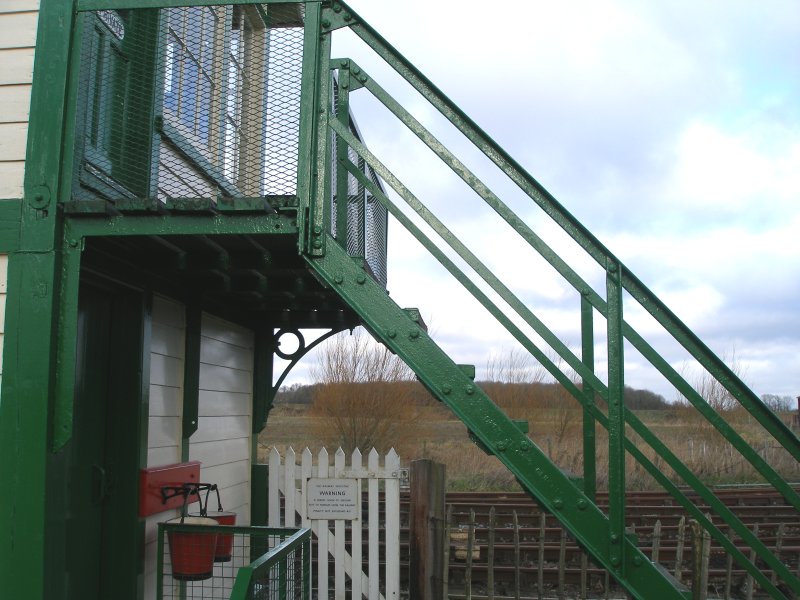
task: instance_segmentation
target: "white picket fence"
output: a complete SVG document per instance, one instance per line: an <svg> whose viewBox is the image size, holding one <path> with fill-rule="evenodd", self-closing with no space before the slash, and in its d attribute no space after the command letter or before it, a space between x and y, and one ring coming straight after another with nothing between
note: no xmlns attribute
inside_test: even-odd
<svg viewBox="0 0 800 600"><path fill-rule="evenodd" d="M311 451L307 448L301 453L299 465L294 450L290 448L283 459L274 446L269 455L268 519L271 527L310 527L316 537L317 555L317 572L315 580L312 573L312 586L317 588L317 599L329 600L328 554L334 558L334 600L346 600L346 574L351 582L351 600L361 600L365 596L370 600L397 600L399 596L399 552L400 510L399 493L401 473L399 456L393 449L388 452L381 467L379 453L374 448L368 453L366 468L363 464L361 452L357 449L352 453L350 465L346 464L346 455L340 448L335 454L332 469L329 463L329 454L324 448L318 453L316 466ZM358 509L354 519L347 519L350 523L350 553L346 546L346 521L342 519L333 520L333 532L328 519L308 518L308 483L310 478L330 478L342 480L356 480L358 495ZM362 547L365 524L367 526L368 554L367 571L363 570ZM381 479L383 483L385 520L382 527L379 519ZM367 518L362 520L363 506L361 490L366 479L367 485ZM385 570L381 578L380 546L381 532L385 543ZM281 496L284 500L284 510L281 516Z"/></svg>

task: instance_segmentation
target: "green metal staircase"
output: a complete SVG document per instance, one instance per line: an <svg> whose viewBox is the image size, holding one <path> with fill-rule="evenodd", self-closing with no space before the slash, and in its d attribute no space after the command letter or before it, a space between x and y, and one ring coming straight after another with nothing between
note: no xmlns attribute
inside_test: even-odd
<svg viewBox="0 0 800 600"><path fill-rule="evenodd" d="M356 312L367 329L408 364L427 388L462 420L478 440L507 466L524 488L563 523L586 550L636 598L688 598L691 592L643 554L625 528L625 456L631 456L774 598L784 598L786 593L800 594L800 581L633 412L624 407L624 350L626 343L644 357L789 504L800 511L799 494L623 317L623 296L650 314L693 359L713 376L794 460L800 461L800 440L776 415L598 240L446 96L344 3L307 4L304 56L304 95L313 88L314 102L305 102L300 122L311 123L306 141L311 151L298 179L299 206L307 208L301 223L301 251L312 270ZM344 240L328 232L346 230L348 182L354 181L396 218L467 291L582 405L584 413L584 486L579 488L473 383L469 370L457 365L429 336L423 327L387 295L385 289L342 247ZM349 93L363 88L412 132L571 285L580 300L581 352L579 357L405 186L352 132L349 121ZM605 295L597 291L477 176L352 59L330 59L331 32L347 27L434 107L572 239L605 273ZM609 507L607 515L595 505L595 424L608 431ZM607 384L594 373L594 316L605 319L608 360ZM650 457L654 453L712 510L713 517L699 509L676 483ZM416 213L413 219L378 184L364 175L365 163ZM450 250L430 239L416 223L422 221ZM578 385L555 363L562 360L581 380ZM750 547L754 560L736 547L734 535ZM475 281L459 267L453 254L483 281ZM523 331L520 322L535 333L539 343ZM763 572L774 571L779 585ZM335 73L335 86L328 84L331 70ZM509 308L502 309L493 298L499 298Z"/></svg>

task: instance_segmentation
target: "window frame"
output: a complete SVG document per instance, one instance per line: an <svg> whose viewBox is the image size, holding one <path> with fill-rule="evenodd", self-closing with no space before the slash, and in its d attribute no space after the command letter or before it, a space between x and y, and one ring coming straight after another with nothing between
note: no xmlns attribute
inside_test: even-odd
<svg viewBox="0 0 800 600"><path fill-rule="evenodd" d="M267 16L263 8L252 5L220 5L203 9L218 11L210 63L213 67L213 81L211 94L204 106L209 112L206 140L182 124L180 111L173 111L166 101L169 72L168 43L164 43L164 51L162 84L164 88L161 111L160 133L197 168L202 176L211 180L224 195L235 197L263 196L264 144L265 119L247 118L247 114L264 115L266 87L269 30ZM238 81L233 93L229 94L231 74L234 31L241 31L241 73L246 72L246 81ZM189 10L185 8L165 9L163 36L173 36L175 32L171 25L170 12L181 12L186 20ZM232 144L228 141L229 121L241 136L240 141ZM255 183L241 176L243 169L260 173ZM243 100L246 96L249 110L242 110ZM235 29L237 14L242 23L240 29ZM201 106L202 98L195 99L195 106ZM231 103L235 106L232 116L228 110ZM187 40L179 40L183 47L188 47ZM178 89L178 108L182 91ZM181 79L174 85L181 86Z"/></svg>

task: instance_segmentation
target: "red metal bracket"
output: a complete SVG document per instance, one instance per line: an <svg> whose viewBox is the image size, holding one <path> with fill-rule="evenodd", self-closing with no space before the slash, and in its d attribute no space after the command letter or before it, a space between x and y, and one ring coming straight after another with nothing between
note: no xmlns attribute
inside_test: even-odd
<svg viewBox="0 0 800 600"><path fill-rule="evenodd" d="M184 495L178 494L165 499L162 489L180 487L186 484L198 484L200 480L200 468L201 464L198 460L188 462L141 469L139 481L139 516L144 517L166 511L181 508L184 502ZM199 500L196 494L192 494L189 498L189 502L195 502Z"/></svg>

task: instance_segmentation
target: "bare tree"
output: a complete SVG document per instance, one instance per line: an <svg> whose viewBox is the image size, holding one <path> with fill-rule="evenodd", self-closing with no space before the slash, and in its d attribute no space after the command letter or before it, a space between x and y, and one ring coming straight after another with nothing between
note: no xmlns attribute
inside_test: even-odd
<svg viewBox="0 0 800 600"><path fill-rule="evenodd" d="M720 411L728 411L738 408L739 404L735 397L727 390L719 380L705 369L701 369L693 378L686 377L691 383L696 392L714 409ZM726 363L733 373L740 379L744 378L745 370L738 358L734 349L721 355L721 360ZM686 404L686 399L681 396L681 402Z"/></svg>
<svg viewBox="0 0 800 600"><path fill-rule="evenodd" d="M403 441L409 434L418 413L412 399L413 387L412 372L404 362L385 347L377 343L360 328L350 335L341 334L331 339L318 356L317 364L311 370L316 384L311 413L315 418L315 428L319 437L327 444L340 446L348 453L357 448L365 450L375 447L381 453Z"/></svg>

